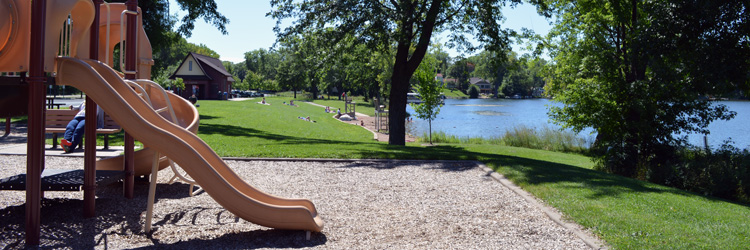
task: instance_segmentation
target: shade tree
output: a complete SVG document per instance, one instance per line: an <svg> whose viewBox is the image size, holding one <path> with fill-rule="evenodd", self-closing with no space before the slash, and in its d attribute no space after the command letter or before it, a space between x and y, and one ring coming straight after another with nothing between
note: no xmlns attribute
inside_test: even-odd
<svg viewBox="0 0 750 250"><path fill-rule="evenodd" d="M701 96L720 95L728 91L747 88L749 67L747 59L750 54L750 25L749 12L750 2L737 0L716 1L679 0L669 1L649 1L629 0L603 1L542 0L534 1L541 13L554 18L554 25L544 45L549 51L554 63L550 64L546 89L561 105L551 108L550 116L555 123L578 131L592 127L597 133L594 152L602 169L618 174L646 179L655 179L670 171L671 161L677 146L685 142L676 135L683 133L708 133L708 126L712 121L730 119L736 114L723 105L711 102Z"/></svg>
<svg viewBox="0 0 750 250"><path fill-rule="evenodd" d="M327 30L324 35L318 36L328 44L334 44L348 36L354 37L361 44L365 44L370 48L389 49L395 45L394 62L389 85L390 89L390 129L389 144L404 145L406 129L405 125L407 97L409 90L409 81L425 56L435 31L449 31L449 43L463 50L472 50L477 48L465 35L470 34L487 49L493 51L507 50L509 41L508 37L511 32L500 28L500 23L502 19L501 8L506 2L518 3L518 0L500 1L478 0L403 0L381 1L349 0L314 0L301 2L292 0L270 0L273 10L266 15L277 19L276 31L280 39L313 31ZM282 23L287 19L294 20L292 24L282 29Z"/></svg>

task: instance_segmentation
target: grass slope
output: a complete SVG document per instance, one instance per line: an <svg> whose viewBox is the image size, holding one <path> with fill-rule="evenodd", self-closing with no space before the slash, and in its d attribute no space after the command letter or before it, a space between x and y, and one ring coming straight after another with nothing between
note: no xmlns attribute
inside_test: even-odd
<svg viewBox="0 0 750 250"><path fill-rule="evenodd" d="M458 90L452 89L442 88L441 91L442 95L443 93L447 98L460 99L464 99L469 98L469 96Z"/></svg>
<svg viewBox="0 0 750 250"><path fill-rule="evenodd" d="M209 144L219 155L243 157L292 157L297 158L304 157L327 158L357 158L362 147L368 149L368 143L375 147L372 133L362 128L342 123L332 118L333 114L323 112L323 108L300 102L296 102L298 107L281 104L290 101L282 98L266 98L267 102L272 105L261 105L256 102L260 99L236 102L218 101L200 101L201 105L198 109L200 113L201 124L199 128L199 136ZM317 122L313 123L297 118L308 116ZM364 144L355 150L350 149L353 145Z"/></svg>

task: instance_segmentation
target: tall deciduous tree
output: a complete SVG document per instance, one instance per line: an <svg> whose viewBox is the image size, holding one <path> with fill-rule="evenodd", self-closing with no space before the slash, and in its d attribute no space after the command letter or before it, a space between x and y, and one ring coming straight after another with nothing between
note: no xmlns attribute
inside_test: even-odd
<svg viewBox="0 0 750 250"><path fill-rule="evenodd" d="M750 2L739 0L714 1L684 0L663 1L623 0L610 1L588 0L542 0L535 1L543 12L557 17L556 23L550 34L551 57L555 60L546 89L563 105L551 109L551 118L558 124L578 130L590 127L598 132L595 148L600 149L600 164L607 170L621 175L652 179L668 166L669 156L678 142L677 133L708 133L707 124L718 119L730 119L735 115L724 106L701 99L701 96L716 95L746 87L750 68L747 59L750 55Z"/></svg>
<svg viewBox="0 0 750 250"><path fill-rule="evenodd" d="M274 10L267 14L278 20L275 30L281 39L314 30L327 29L326 35L319 36L332 44L345 37L351 36L373 48L388 48L395 44L396 48L395 58L390 83L390 128L389 144L398 145L405 145L405 126L407 95L409 88L409 81L427 52L434 31L450 30L450 43L463 48L474 49L464 34L471 34L488 49L494 51L508 50L508 31L500 29L499 24L503 17L500 10L505 2L519 3L520 0L493 1L489 0L400 0L380 1L358 0L312 0L308 1L282 0L270 0ZM284 19L297 19L294 23L282 31L280 27Z"/></svg>
<svg viewBox="0 0 750 250"><path fill-rule="evenodd" d="M457 89L466 93L468 89L469 85L469 81L471 74L475 68L473 63L471 63L469 59L465 58L459 58L448 70L450 76L456 79L457 83Z"/></svg>
<svg viewBox="0 0 750 250"><path fill-rule="evenodd" d="M295 91L295 99L298 85L306 87L313 97L317 97L319 92L318 88L322 79L324 74L325 62L328 61L325 51L317 38L318 34L310 32L294 37L288 37L281 41L282 49L284 52L284 63L289 63L286 65L292 67L285 70L291 74L298 74L301 76L297 82L289 82L286 85L282 84L281 87L289 87Z"/></svg>

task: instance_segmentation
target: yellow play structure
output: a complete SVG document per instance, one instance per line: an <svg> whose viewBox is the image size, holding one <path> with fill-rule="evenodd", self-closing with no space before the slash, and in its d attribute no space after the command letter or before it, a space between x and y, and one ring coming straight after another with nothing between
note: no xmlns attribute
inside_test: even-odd
<svg viewBox="0 0 750 250"><path fill-rule="evenodd" d="M39 121L36 117L41 113L43 119L44 105L38 103L44 93L44 78L54 76L56 85L68 85L79 89L107 113L131 136L145 145L144 149L126 156L95 161L96 170L123 170L123 164L129 162L134 167L124 170L131 175L152 174L150 197L153 203L157 170L168 167L173 160L209 195L222 206L242 219L264 226L281 229L304 230L308 232L320 232L324 224L312 202L305 199L287 199L264 193L241 179L208 145L195 134L198 128L198 111L187 100L165 91L149 80L150 68L153 63L151 47L142 25L141 12L137 7L137 1L130 0L123 4L107 4L100 0L0 0L0 72L11 72L27 79L21 81L28 90L29 138L26 189L27 193L26 236L27 244L38 244L39 230L38 200L41 199L39 183L44 165L43 143L38 144ZM122 44L120 62L114 62L112 54L117 44ZM150 230L151 204L148 209L146 231ZM96 185L85 184L83 192L87 192ZM121 73L112 68L116 63L120 63ZM87 159L90 153L87 143ZM44 48L41 53L35 48ZM87 174L96 173L87 169Z"/></svg>

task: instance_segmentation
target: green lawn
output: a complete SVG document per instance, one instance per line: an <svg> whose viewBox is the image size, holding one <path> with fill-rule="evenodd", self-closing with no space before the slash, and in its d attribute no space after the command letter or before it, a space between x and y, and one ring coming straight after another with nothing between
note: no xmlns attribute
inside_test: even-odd
<svg viewBox="0 0 750 250"><path fill-rule="evenodd" d="M445 95L447 98L460 99L465 99L470 97L459 90L443 88L441 89L441 93Z"/></svg>
<svg viewBox="0 0 750 250"><path fill-rule="evenodd" d="M331 99L322 99L310 100L306 99L307 95L298 93L296 99L293 98L291 92L283 92L278 94L277 92L278 96L272 98L278 98L280 103L283 102L287 102L287 104L290 100L301 101L311 101L320 105L332 107L330 108L334 111L340 108L344 113L344 103L343 99L339 100L337 96L331 96ZM353 100L356 106L356 112L371 116L375 116L375 108L369 99L368 102L365 102L363 97L359 96L354 96ZM323 95L327 98L329 96Z"/></svg>

